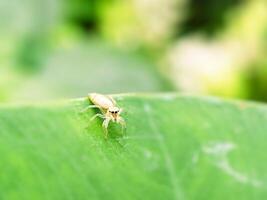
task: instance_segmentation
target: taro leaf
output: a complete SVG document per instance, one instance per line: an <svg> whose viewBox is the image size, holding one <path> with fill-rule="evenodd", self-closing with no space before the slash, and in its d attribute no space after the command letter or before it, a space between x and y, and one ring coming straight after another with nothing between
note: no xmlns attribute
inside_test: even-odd
<svg viewBox="0 0 267 200"><path fill-rule="evenodd" d="M136 199L217 199L232 199L236 200L267 199L267 157L265 152L267 144L267 107L263 105L245 102L232 102L209 97L201 97L181 96L173 94L160 94L158 95L115 95L119 105L125 109L123 116L127 122L127 131L123 135L116 123L110 125L108 140L104 139L100 119L90 122L90 117L98 110L91 110L82 114L78 112L88 105L88 100L81 99L52 105L4 106L0 107L0 153L1 157L0 168L0 199Z"/></svg>

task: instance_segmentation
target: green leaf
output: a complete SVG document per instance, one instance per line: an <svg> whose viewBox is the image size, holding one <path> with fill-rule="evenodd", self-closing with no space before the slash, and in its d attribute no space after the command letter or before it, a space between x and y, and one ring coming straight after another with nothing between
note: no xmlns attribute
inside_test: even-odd
<svg viewBox="0 0 267 200"><path fill-rule="evenodd" d="M263 105L250 103L225 101L209 97L201 97L181 96L173 94L161 94L157 95L120 95L114 96L118 103L126 111L122 115L127 122L127 131L123 134L119 126L113 123L109 128L109 138L105 140L101 126L102 120L89 121L90 117L97 112L97 108L84 113L78 112L90 104L87 99L76 100L69 102L61 102L57 104L22 106L1 106L0 111L0 153L1 157L0 168L0 199L148 199L243 199L267 199L267 164L266 159L267 107Z"/></svg>

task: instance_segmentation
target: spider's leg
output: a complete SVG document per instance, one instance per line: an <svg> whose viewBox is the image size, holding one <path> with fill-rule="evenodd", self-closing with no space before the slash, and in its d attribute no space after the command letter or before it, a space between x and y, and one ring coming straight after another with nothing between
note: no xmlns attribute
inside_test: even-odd
<svg viewBox="0 0 267 200"><path fill-rule="evenodd" d="M88 106L79 112L83 113L81 112L85 112L89 109L94 108L99 108L100 110L100 107L96 105L90 105Z"/></svg>
<svg viewBox="0 0 267 200"><path fill-rule="evenodd" d="M99 117L105 119L105 116L103 114L97 113L99 114L96 114L92 117L91 117L90 121L92 121L97 117Z"/></svg>
<svg viewBox="0 0 267 200"><path fill-rule="evenodd" d="M126 124L125 120L121 117L119 117L117 121L121 126L122 128L122 133L126 128Z"/></svg>
<svg viewBox="0 0 267 200"><path fill-rule="evenodd" d="M104 118L106 119L104 120L102 125L105 135L106 140L108 136L108 127L110 120L111 119L107 117L108 118Z"/></svg>

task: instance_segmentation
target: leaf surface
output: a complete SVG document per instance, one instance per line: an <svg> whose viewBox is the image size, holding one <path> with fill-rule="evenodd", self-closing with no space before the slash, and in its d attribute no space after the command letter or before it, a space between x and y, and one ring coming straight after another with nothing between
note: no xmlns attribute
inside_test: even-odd
<svg viewBox="0 0 267 200"><path fill-rule="evenodd" d="M95 108L85 113L78 112L89 104L87 98L53 105L5 106L0 107L0 153L1 157L0 168L1 172L0 181L0 199L149 199L250 199L267 199L267 157L265 152L267 144L266 136L267 132L267 106L258 104L226 101L210 97L195 97L172 94L161 94L157 95L114 95L118 103L125 111L122 115L127 123L127 132L123 133L118 125L112 123L109 128L109 138L105 141L101 125L102 119L92 121L88 119L98 112Z"/></svg>

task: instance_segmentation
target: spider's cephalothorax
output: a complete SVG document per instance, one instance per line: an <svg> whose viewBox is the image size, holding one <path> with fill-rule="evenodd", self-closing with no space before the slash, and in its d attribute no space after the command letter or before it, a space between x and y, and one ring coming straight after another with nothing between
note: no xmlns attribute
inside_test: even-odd
<svg viewBox="0 0 267 200"><path fill-rule="evenodd" d="M109 115L113 122L115 122L113 121L117 122L117 119L121 116L119 116L121 112L121 109L117 107L110 107L108 110Z"/></svg>

